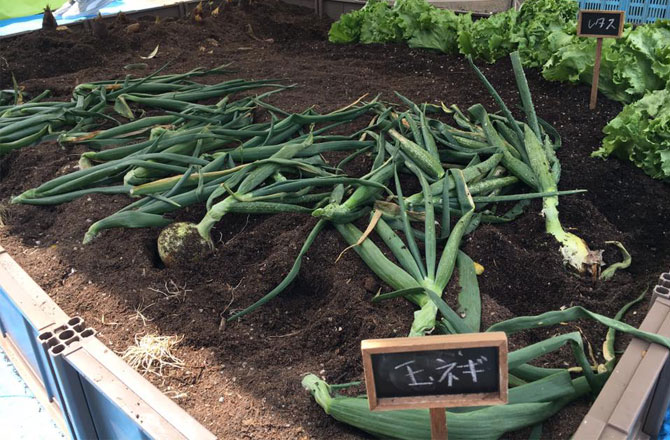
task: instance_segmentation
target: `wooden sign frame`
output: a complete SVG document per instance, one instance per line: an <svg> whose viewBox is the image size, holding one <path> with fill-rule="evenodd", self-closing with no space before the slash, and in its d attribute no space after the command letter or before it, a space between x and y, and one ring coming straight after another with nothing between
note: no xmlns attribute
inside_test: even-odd
<svg viewBox="0 0 670 440"><path fill-rule="evenodd" d="M507 335L503 332L492 332L455 335L445 335L399 338L363 340L361 346L366 386L370 410L395 410L425 408L438 408L495 405L508 403L508 366L507 362L508 352ZM372 361L373 354L416 352L436 350L451 350L461 348L477 348L479 347L494 347L498 349L498 363L499 369L498 392L444 395L433 395L389 398L377 398Z"/></svg>
<svg viewBox="0 0 670 440"><path fill-rule="evenodd" d="M587 10L580 10L578 15L577 30L577 36L583 37L606 38L620 38L623 32L625 21L625 11L617 10L603 10L589 9ZM620 17L619 29L618 30L617 35L608 35L588 34L584 34L580 33L582 23L583 13L605 13L609 15L619 15Z"/></svg>
<svg viewBox="0 0 670 440"><path fill-rule="evenodd" d="M597 38L595 59L589 107L592 111L596 108L597 102L597 95L599 79L603 42L603 38L620 38L623 32L625 21L625 11L617 10L610 11L608 10L602 10L590 9L588 10L580 10L578 16L577 30L577 35L581 37L592 37ZM604 35L581 33L581 29L584 13L602 13L608 15L620 15L619 28L616 35Z"/></svg>

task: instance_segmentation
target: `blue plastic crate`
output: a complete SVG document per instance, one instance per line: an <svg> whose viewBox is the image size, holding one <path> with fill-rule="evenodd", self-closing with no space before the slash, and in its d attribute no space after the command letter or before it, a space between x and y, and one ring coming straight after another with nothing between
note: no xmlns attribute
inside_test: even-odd
<svg viewBox="0 0 670 440"><path fill-rule="evenodd" d="M670 0L578 0L580 9L618 10L626 11L625 18L627 22L636 23L650 23L660 19L670 19Z"/></svg>

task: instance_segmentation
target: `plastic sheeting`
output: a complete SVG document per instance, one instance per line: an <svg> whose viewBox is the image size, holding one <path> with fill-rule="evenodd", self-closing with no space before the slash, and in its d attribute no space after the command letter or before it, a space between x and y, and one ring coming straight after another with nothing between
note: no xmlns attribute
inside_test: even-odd
<svg viewBox="0 0 670 440"><path fill-rule="evenodd" d="M64 25L96 17L100 12L103 16L116 14L122 12L135 11L178 3L186 0L54 0L31 0L27 3L41 3L47 1L52 5L56 4L63 5L58 10L54 11L54 15L59 25ZM42 24L41 8L38 15L0 19L0 37L40 29ZM0 12L5 8L4 4L13 1L17 3L24 3L20 0L0 0Z"/></svg>
<svg viewBox="0 0 670 440"><path fill-rule="evenodd" d="M105 7L115 0L69 0L53 14L58 17L69 18L84 16L97 15L98 11Z"/></svg>
<svg viewBox="0 0 670 440"><path fill-rule="evenodd" d="M47 4L53 9L57 9L64 4L67 0L22 0L18 1L10 0L0 0L0 20L6 20L4 19L23 17L38 14L43 11Z"/></svg>

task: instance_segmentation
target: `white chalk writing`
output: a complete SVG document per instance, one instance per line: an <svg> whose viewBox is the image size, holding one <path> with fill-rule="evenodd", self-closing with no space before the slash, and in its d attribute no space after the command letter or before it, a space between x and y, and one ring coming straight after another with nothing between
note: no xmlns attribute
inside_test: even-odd
<svg viewBox="0 0 670 440"><path fill-rule="evenodd" d="M441 358L435 358L435 366L431 368L437 373L434 377L431 373L423 368L415 368L416 361L412 360L394 366L394 370L404 369L406 373L404 376L408 378L407 385L413 387L429 386L438 383L442 383L446 381L447 387L452 387L455 381L460 381L459 372L467 377L468 374L472 383L478 383L478 373L485 373L483 366L489 359L485 356L481 355L475 359L464 359L463 362L458 361L448 362ZM458 355L462 357L463 353L459 351ZM437 381L435 377L438 377Z"/></svg>
<svg viewBox="0 0 670 440"><path fill-rule="evenodd" d="M612 30L616 29L615 22L616 24L616 18L607 18L602 17L594 20L592 19L588 19L587 26L589 30L594 28L602 30Z"/></svg>

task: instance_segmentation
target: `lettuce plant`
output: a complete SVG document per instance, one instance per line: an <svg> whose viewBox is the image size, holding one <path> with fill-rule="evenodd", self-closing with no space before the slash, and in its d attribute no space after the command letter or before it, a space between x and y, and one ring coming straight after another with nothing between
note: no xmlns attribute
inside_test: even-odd
<svg viewBox="0 0 670 440"><path fill-rule="evenodd" d="M652 177L659 179L670 180L670 90L666 89L650 92L641 99L624 107L623 111L604 128L605 137L601 148L593 153L593 157L606 157L613 155L623 159L628 159Z"/></svg>

